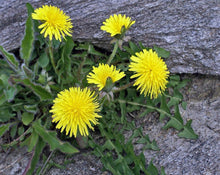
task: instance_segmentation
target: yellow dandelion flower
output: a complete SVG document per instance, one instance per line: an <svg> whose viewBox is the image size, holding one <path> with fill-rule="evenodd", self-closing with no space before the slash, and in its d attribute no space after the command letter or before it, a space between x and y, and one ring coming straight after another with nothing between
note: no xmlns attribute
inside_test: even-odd
<svg viewBox="0 0 220 175"><path fill-rule="evenodd" d="M113 83L119 80L125 76L124 72L119 72L119 70L116 70L116 67L112 65L110 66L107 64L99 64L98 68L93 66L93 70L92 71L87 77L87 79L88 83L95 84L98 86L100 91L105 87L107 78L111 78L111 79Z"/></svg>
<svg viewBox="0 0 220 175"><path fill-rule="evenodd" d="M126 15L117 14L119 15L113 14L115 15L110 16L110 18L106 19L106 21L102 23L105 25L101 26L101 30L105 31L111 34L111 37L116 36L114 35L120 34L118 35L122 34L128 29L135 23L135 21L131 21L131 18L130 17L126 17ZM125 31L123 31L123 26L125 29Z"/></svg>
<svg viewBox="0 0 220 175"><path fill-rule="evenodd" d="M82 136L88 136L88 127L93 130L94 130L93 125L92 127L91 123L95 125L98 124L97 118L101 118L102 117L96 113L100 112L99 103L95 100L94 93L95 92L92 93L88 88L82 89L78 87L71 87L71 88L61 91L58 95L53 102L54 102L54 104L49 112L53 113L52 118L54 119L51 121L57 123L56 128L60 129L61 127L61 132L66 131L66 135L72 136L73 134L76 138L78 130Z"/></svg>
<svg viewBox="0 0 220 175"><path fill-rule="evenodd" d="M49 34L49 39L52 40L53 35L57 41L58 40L61 41L61 35L64 39L65 37L65 35L72 36L70 33L72 32L71 29L73 27L71 21L70 17L66 15L63 11L58 8L54 6L43 5L43 6L35 10L33 14L32 12L32 18L36 20L40 20L43 24L42 24L37 28L42 29L40 33L43 34L44 32L44 37L46 38Z"/></svg>
<svg viewBox="0 0 220 175"><path fill-rule="evenodd" d="M142 52L136 53L136 56L131 56L131 62L129 66L129 70L135 72L135 74L130 78L137 78L135 81L134 86L138 85L137 90L141 89L141 95L143 92L145 96L150 94L150 98L157 98L159 94L161 94L166 88L166 84L168 83L167 79L169 75L169 72L165 63L160 57L159 58L156 52L154 52L151 48L148 52L145 48Z"/></svg>

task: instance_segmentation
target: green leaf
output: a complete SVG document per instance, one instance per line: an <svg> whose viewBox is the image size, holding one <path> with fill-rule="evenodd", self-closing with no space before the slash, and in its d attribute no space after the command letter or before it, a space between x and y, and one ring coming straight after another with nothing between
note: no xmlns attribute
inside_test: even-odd
<svg viewBox="0 0 220 175"><path fill-rule="evenodd" d="M1 105L7 101L6 97L4 93L0 92L1 96L0 94L0 105ZM1 119L1 115L0 117Z"/></svg>
<svg viewBox="0 0 220 175"><path fill-rule="evenodd" d="M138 46L134 43L130 41L129 40L129 45L133 52L133 54L132 54L133 56L136 52L140 52L140 50Z"/></svg>
<svg viewBox="0 0 220 175"><path fill-rule="evenodd" d="M150 175L148 171L147 171L145 166L146 164L145 157L143 153L143 152L138 155L140 156L136 156L134 153L133 156L138 157L134 159L135 167L133 168L135 175L138 174L140 174L140 170L144 172L145 175Z"/></svg>
<svg viewBox="0 0 220 175"><path fill-rule="evenodd" d="M19 143L20 146L23 147L25 146L29 146L31 138L31 134L30 136L26 136L24 140L20 142ZM31 128L32 131L31 132L34 130L32 129Z"/></svg>
<svg viewBox="0 0 220 175"><path fill-rule="evenodd" d="M179 85L180 83L180 76L178 75L171 75L169 78L169 80L167 86L168 87L173 87L173 88Z"/></svg>
<svg viewBox="0 0 220 175"><path fill-rule="evenodd" d="M0 90L4 89L4 84L3 79L2 81L0 76Z"/></svg>
<svg viewBox="0 0 220 175"><path fill-rule="evenodd" d="M96 51L93 45L89 44L88 53L94 55L101 57L107 58L107 56L106 55L101 53L101 52Z"/></svg>
<svg viewBox="0 0 220 175"><path fill-rule="evenodd" d="M179 89L183 88L184 87L189 83L187 82L191 82L190 81L189 79L184 79L186 80L183 80L178 84L176 88Z"/></svg>
<svg viewBox="0 0 220 175"><path fill-rule="evenodd" d="M146 149L151 149L157 151L159 151L160 150L158 146L157 145L156 141L154 140L151 142L148 135L145 136L146 137L141 138L135 143L137 143L144 144L144 149L143 147L144 151ZM146 136L148 137L147 139Z"/></svg>
<svg viewBox="0 0 220 175"><path fill-rule="evenodd" d="M143 42L139 42L139 46L141 50L146 49L145 45L144 47L142 43Z"/></svg>
<svg viewBox="0 0 220 175"><path fill-rule="evenodd" d="M73 41L72 37L67 37L65 43L64 47L62 49L61 59L64 67L65 71L68 71L70 74L71 69L70 58L69 58L75 45L74 41Z"/></svg>
<svg viewBox="0 0 220 175"><path fill-rule="evenodd" d="M179 133L178 136L181 137L189 139L197 139L198 137L197 133L196 135L191 126L192 120L189 120L184 127L182 132Z"/></svg>
<svg viewBox="0 0 220 175"><path fill-rule="evenodd" d="M27 146L28 148L28 152L31 152L37 144L38 140L39 139L40 139L38 134L37 134L33 128L31 128L31 135L27 137L26 138L25 140L20 143L20 146L24 147L22 146Z"/></svg>
<svg viewBox="0 0 220 175"><path fill-rule="evenodd" d="M21 66L22 70L28 78L32 78L33 77L33 73L32 70L30 70L25 64L21 64L23 65Z"/></svg>
<svg viewBox="0 0 220 175"><path fill-rule="evenodd" d="M170 107L174 105L177 105L182 101L183 97L183 96L176 87L175 89L174 87L173 94L170 98L170 100L167 105L169 106L167 107Z"/></svg>
<svg viewBox="0 0 220 175"><path fill-rule="evenodd" d="M16 95L17 89L14 87L12 86L10 87L6 90L4 90L4 93L7 101L10 102L14 99L15 93Z"/></svg>
<svg viewBox="0 0 220 175"><path fill-rule="evenodd" d="M30 137L32 137L30 139L30 143L26 146L28 146L28 152L31 152L34 148L38 141L39 137L39 136L34 129L33 129L32 133Z"/></svg>
<svg viewBox="0 0 220 175"><path fill-rule="evenodd" d="M84 50L88 51L89 45L89 43L80 43L76 48L76 50Z"/></svg>
<svg viewBox="0 0 220 175"><path fill-rule="evenodd" d="M180 102L183 98L183 96L180 91L176 88L174 88L173 95L173 97L177 98Z"/></svg>
<svg viewBox="0 0 220 175"><path fill-rule="evenodd" d="M52 98L51 92L50 94L46 89L39 85L33 83L28 79L24 79L22 80L20 79L15 80L24 84L24 85L28 87L42 100L47 100Z"/></svg>
<svg viewBox="0 0 220 175"><path fill-rule="evenodd" d="M162 48L155 46L152 48L157 52L158 56L164 58L168 58L170 56L170 52Z"/></svg>
<svg viewBox="0 0 220 175"><path fill-rule="evenodd" d="M32 122L34 118L34 114L33 113L25 112L22 114L22 120L23 124L27 126L28 125Z"/></svg>
<svg viewBox="0 0 220 175"><path fill-rule="evenodd" d="M14 138L17 132L17 130L18 124L16 124L12 126L10 132L11 139L12 138Z"/></svg>
<svg viewBox="0 0 220 175"><path fill-rule="evenodd" d="M27 9L28 15L32 15L32 14L34 11L34 9L30 3L26 3L26 7Z"/></svg>
<svg viewBox="0 0 220 175"><path fill-rule="evenodd" d="M38 48L42 49L44 44L45 44L45 40L44 35L40 34L41 29L38 28L40 24L41 23L37 20L33 20L32 23L33 21L33 29L34 33L38 34L34 36L37 37L33 39L35 39L36 48ZM26 6L29 14L31 11L31 14L33 10L34 12L34 9L31 5L30 3L26 3Z"/></svg>
<svg viewBox="0 0 220 175"><path fill-rule="evenodd" d="M165 167L161 167L161 175L166 175L164 168Z"/></svg>
<svg viewBox="0 0 220 175"><path fill-rule="evenodd" d="M150 174L151 175L158 175L158 170L157 169L153 164L152 159L149 165L148 164L147 170Z"/></svg>
<svg viewBox="0 0 220 175"><path fill-rule="evenodd" d="M39 159L44 147L45 147L45 143L40 137L35 148L33 159L31 160L31 164L29 170L28 169L27 175L33 175L34 170L39 160Z"/></svg>
<svg viewBox="0 0 220 175"><path fill-rule="evenodd" d="M167 129L171 127L176 128L174 129L181 130L183 127L183 120L179 112L179 108L177 104L175 107L175 113L174 117L172 116L171 116L169 121L168 122L163 128L163 129Z"/></svg>
<svg viewBox="0 0 220 175"><path fill-rule="evenodd" d="M48 65L49 61L49 57L48 56L45 52L41 54L38 60L38 64L43 68L44 68Z"/></svg>
<svg viewBox="0 0 220 175"><path fill-rule="evenodd" d="M183 100L181 104L183 109L186 110L187 104L188 103L184 101Z"/></svg>
<svg viewBox="0 0 220 175"><path fill-rule="evenodd" d="M71 55L71 57L76 58L83 58L89 54L85 51L81 53L76 53ZM77 60L72 60L74 64L79 65L80 65L79 61L78 63ZM88 60L91 61L93 60ZM87 64L89 65L88 62ZM87 61L87 60L86 59L86 61Z"/></svg>
<svg viewBox="0 0 220 175"><path fill-rule="evenodd" d="M171 80L180 81L180 76L178 75L173 75L169 77L170 79Z"/></svg>
<svg viewBox="0 0 220 175"><path fill-rule="evenodd" d="M21 126L18 128L18 134L19 136L23 134L24 132L24 128L25 127Z"/></svg>
<svg viewBox="0 0 220 175"><path fill-rule="evenodd" d="M105 169L109 170L111 172L115 175L122 175L118 169L111 165L113 164L114 166L114 163L112 158L109 154L109 157L105 156L106 157L101 157L101 160Z"/></svg>
<svg viewBox="0 0 220 175"><path fill-rule="evenodd" d="M131 54L129 55L134 55L135 54L133 50L129 47L128 46L124 46L123 49L125 49L127 53Z"/></svg>
<svg viewBox="0 0 220 175"><path fill-rule="evenodd" d="M12 54L8 52L0 45L0 51L6 59L6 60L13 69L17 72L19 68L19 63L15 56Z"/></svg>
<svg viewBox="0 0 220 175"><path fill-rule="evenodd" d="M151 143L147 143L143 148L144 149L150 149L155 151L159 151L160 150L158 146L156 141L154 139Z"/></svg>
<svg viewBox="0 0 220 175"><path fill-rule="evenodd" d="M31 55L33 48L34 37L33 26L32 16L32 12L34 12L33 8L29 5L31 4L26 4L26 5L28 12L28 17L26 21L25 28L25 32L24 37L22 41L20 50L21 58L23 58L24 59L26 64L27 64L31 56Z"/></svg>
<svg viewBox="0 0 220 175"><path fill-rule="evenodd" d="M24 108L27 112L35 114L37 111L37 105L35 104L33 105L24 105Z"/></svg>
<svg viewBox="0 0 220 175"><path fill-rule="evenodd" d="M58 77L58 83L62 82L61 85L62 87L62 83L66 82L65 81L69 82L69 79L75 79L73 78L72 69L72 62L71 64L72 59L70 59L70 54L71 54L73 49L75 45L75 44L72 39L72 37L66 37L65 43L64 44L61 48L60 50L61 54L61 58L57 61L57 65L56 66L57 70L59 70Z"/></svg>
<svg viewBox="0 0 220 175"><path fill-rule="evenodd" d="M82 50L80 51L85 50L86 52L86 54L88 54L104 57L108 57L106 55L99 52L95 50L94 46L92 44L88 43L81 43L77 46L79 47L76 47L76 50ZM81 57L79 53L79 56L78 54L74 54L76 57L77 55L82 58L85 56L82 55Z"/></svg>
<svg viewBox="0 0 220 175"><path fill-rule="evenodd" d="M66 37L65 43L64 47L62 51L63 51L62 55L65 56L70 56L70 54L71 54L73 49L75 45L74 41L73 41L72 37Z"/></svg>
<svg viewBox="0 0 220 175"><path fill-rule="evenodd" d="M8 108L0 110L0 122L6 122L10 120L11 118L15 116L16 115L12 113L9 109L10 108Z"/></svg>
<svg viewBox="0 0 220 175"><path fill-rule="evenodd" d="M9 124L1 125L0 126L0 137L7 131L9 130L11 123L7 123Z"/></svg>
<svg viewBox="0 0 220 175"><path fill-rule="evenodd" d="M37 109L37 104L33 104L35 105L24 105L24 109L28 112L33 113L35 114Z"/></svg>
<svg viewBox="0 0 220 175"><path fill-rule="evenodd" d="M2 89L4 89L9 86L8 82L9 76L8 76L5 74L1 74L0 77L1 83L0 84Z"/></svg>
<svg viewBox="0 0 220 175"><path fill-rule="evenodd" d="M62 152L65 153L69 153L71 154L76 153L79 151L69 143L67 142L63 142L58 139L56 135L56 132L52 131L50 131L46 130L42 125L41 127L39 120L33 123L33 127L37 133L39 135L43 138L42 139L50 145L50 149L53 150L58 149Z"/></svg>
<svg viewBox="0 0 220 175"><path fill-rule="evenodd" d="M102 148L104 149L113 150L115 147L115 145L113 144L111 140L107 140L103 146Z"/></svg>
<svg viewBox="0 0 220 175"><path fill-rule="evenodd" d="M166 99L164 95L163 94L161 98L161 102L160 109L157 111L160 112L160 120L162 120L167 116L171 116L170 113L170 111L167 104Z"/></svg>
<svg viewBox="0 0 220 175"><path fill-rule="evenodd" d="M144 148L142 149L146 149L159 150L159 149L155 140L152 141L152 143L148 135L146 134L147 135L143 135L142 130L144 129L140 128L134 128L134 130L131 136L130 136L128 141L126 142L131 142L131 141L135 139L133 138L138 138L139 136L139 139L134 143L144 144Z"/></svg>

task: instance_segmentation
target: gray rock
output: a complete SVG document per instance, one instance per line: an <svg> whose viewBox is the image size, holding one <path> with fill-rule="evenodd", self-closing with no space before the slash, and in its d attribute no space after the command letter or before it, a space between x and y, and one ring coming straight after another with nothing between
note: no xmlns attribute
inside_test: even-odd
<svg viewBox="0 0 220 175"><path fill-rule="evenodd" d="M123 0L118 1L90 0L79 0L53 1L49 0L46 4L51 4L59 7L71 17L74 27L73 39L80 41L89 41L102 48L109 49L113 46L109 45L110 38L108 34L100 30L103 21L111 15L115 13L121 13L129 16L137 22L133 25L128 33L132 38L133 41L141 41L146 46L151 46L156 45L165 48L171 52L171 58L166 61L171 72L176 73L198 73L205 74L220 75L220 0L214 0L209 1L203 0L196 1L194 0L148 0L150 1L138 0L129 1ZM1 44L8 50L12 50L18 48L23 35L25 21L27 16L24 1L9 0L1 2L0 7L0 38ZM33 0L29 2L36 8L46 3L42 0Z"/></svg>

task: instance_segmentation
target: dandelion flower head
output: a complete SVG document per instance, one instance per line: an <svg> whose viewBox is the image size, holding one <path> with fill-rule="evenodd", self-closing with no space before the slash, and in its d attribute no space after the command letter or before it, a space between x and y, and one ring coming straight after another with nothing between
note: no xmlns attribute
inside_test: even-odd
<svg viewBox="0 0 220 175"><path fill-rule="evenodd" d="M119 34L119 35L123 33L122 27L123 28L124 26L125 30L125 31L131 27L135 22L136 21L131 21L131 18L130 17L126 17L126 15L117 14L119 15L113 14L115 15L110 16L110 18L106 19L106 21L102 23L105 25L101 26L101 30L105 31L111 34L111 38L112 37L118 34Z"/></svg>
<svg viewBox="0 0 220 175"><path fill-rule="evenodd" d="M43 23L37 28L42 29L40 33L43 34L44 32L44 37L46 38L49 34L49 38L51 41L54 35L55 39L61 41L61 35L64 39L65 37L65 35L71 36L71 28L73 27L71 21L70 17L66 15L63 11L58 8L54 6L43 5L42 7L35 9L34 13L32 13L32 18L36 20L39 20Z"/></svg>
<svg viewBox="0 0 220 175"><path fill-rule="evenodd" d="M161 94L166 88L166 84L168 83L167 79L169 75L169 72L165 63L160 57L159 58L156 52L154 52L151 48L148 52L145 48L144 50L138 53L136 53L136 56L131 56L131 62L129 66L129 70L134 72L135 74L130 77L133 78L137 78L135 81L134 86L138 85L137 90L141 89L140 90L140 94L144 93L144 96L149 95L151 99L154 98L152 97L157 98L159 94Z"/></svg>
<svg viewBox="0 0 220 175"><path fill-rule="evenodd" d="M94 92L92 93L88 88L82 89L78 87L71 87L71 88L61 91L58 95L53 102L54 102L54 104L49 112L53 113L52 118L54 119L51 121L57 123L56 128L61 129L61 132L66 131L66 135L68 135L68 133L71 138L73 134L76 138L77 135L78 130L82 136L88 136L88 127L93 130L94 130L92 124L96 125L97 124L98 124L97 118L101 118L101 116L96 112L100 112L100 110L99 105L94 96Z"/></svg>
<svg viewBox="0 0 220 175"><path fill-rule="evenodd" d="M108 64L104 64L100 63L98 67L94 67L93 65L93 69L92 71L87 77L87 79L88 83L92 84L92 83L97 85L98 86L100 91L105 87L107 78L111 78L111 79L113 83L119 80L125 76L124 72L120 72L119 70L116 70L116 67L112 65L110 67Z"/></svg>

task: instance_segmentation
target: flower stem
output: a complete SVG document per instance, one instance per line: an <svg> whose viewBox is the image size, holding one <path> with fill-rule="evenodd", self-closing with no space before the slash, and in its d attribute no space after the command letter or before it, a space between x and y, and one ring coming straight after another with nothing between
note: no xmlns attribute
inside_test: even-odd
<svg viewBox="0 0 220 175"><path fill-rule="evenodd" d="M109 66L112 60L115 56L118 48L119 46L119 41L118 39L115 43L114 48L111 55L110 56L107 62L108 65L109 63Z"/></svg>
<svg viewBox="0 0 220 175"><path fill-rule="evenodd" d="M58 71L57 71L54 59L53 52L52 42L53 41L49 40L49 54L51 62L51 63L56 74L58 75Z"/></svg>
<svg viewBox="0 0 220 175"><path fill-rule="evenodd" d="M125 89L126 89L134 84L134 81L131 82L125 85L115 89L113 89L113 93L121 91Z"/></svg>
<svg viewBox="0 0 220 175"><path fill-rule="evenodd" d="M163 109L148 105L138 103L134 102L132 102L124 100L118 99L118 102L125 103L137 106L139 106L151 109L155 110L160 113L162 112L163 113L167 113L165 114L169 117L172 117L172 115L163 110Z"/></svg>

